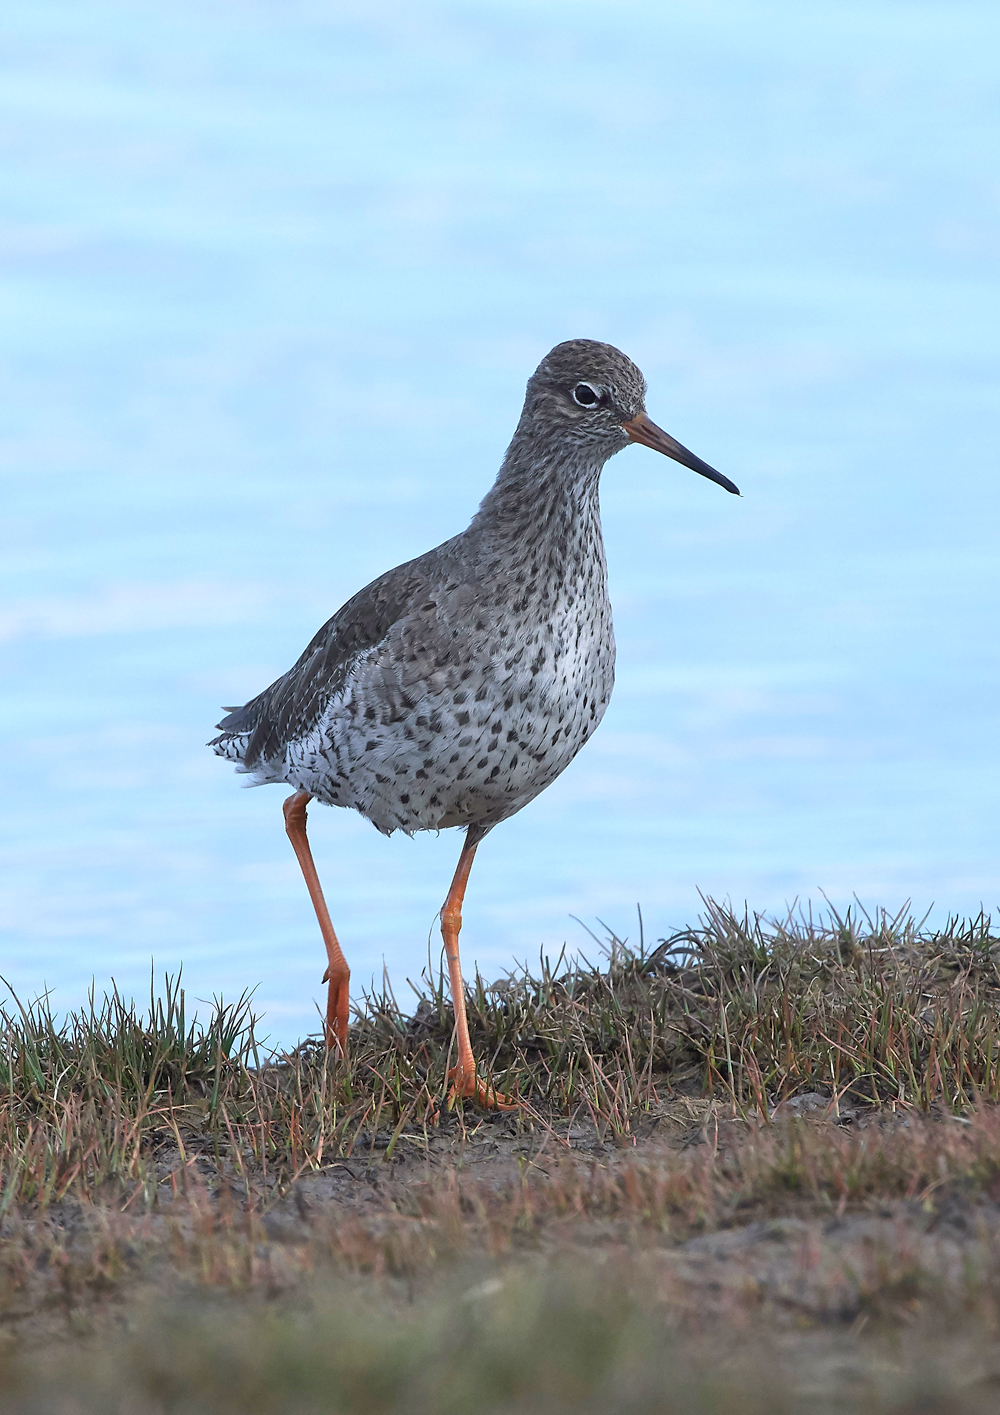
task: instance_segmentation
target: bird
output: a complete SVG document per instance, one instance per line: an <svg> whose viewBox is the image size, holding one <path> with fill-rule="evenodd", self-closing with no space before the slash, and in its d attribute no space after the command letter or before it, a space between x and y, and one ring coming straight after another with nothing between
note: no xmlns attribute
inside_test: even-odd
<svg viewBox="0 0 1000 1415"><path fill-rule="evenodd" d="M350 973L323 894L306 833L307 807L311 801L357 810L385 835L461 827L465 837L440 919L454 1012L458 1062L448 1071L449 1105L462 1098L496 1110L516 1106L478 1075L469 1033L459 949L464 897L476 851L491 830L526 806L562 773L599 726L613 692L615 647L598 489L605 463L632 443L643 444L739 496L739 488L651 421L645 410L647 383L636 364L610 343L572 338L553 347L528 380L523 410L493 485L465 531L380 576L353 596L320 628L291 669L243 706L228 708L210 745L255 784L282 783L293 788L283 805L285 827L304 877L327 952L326 1049L347 1057Z"/></svg>

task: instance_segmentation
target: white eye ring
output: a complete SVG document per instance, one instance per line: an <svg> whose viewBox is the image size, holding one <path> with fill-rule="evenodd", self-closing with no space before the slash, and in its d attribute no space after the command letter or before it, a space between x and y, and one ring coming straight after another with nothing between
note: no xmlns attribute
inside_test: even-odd
<svg viewBox="0 0 1000 1415"><path fill-rule="evenodd" d="M600 402L600 392L587 382L581 381L573 388L572 393L575 402L582 407L593 408Z"/></svg>

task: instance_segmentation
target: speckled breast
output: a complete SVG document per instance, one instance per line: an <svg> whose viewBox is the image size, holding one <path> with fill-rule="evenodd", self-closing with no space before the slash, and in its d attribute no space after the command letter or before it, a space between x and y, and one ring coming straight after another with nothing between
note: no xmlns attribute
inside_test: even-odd
<svg viewBox="0 0 1000 1415"><path fill-rule="evenodd" d="M555 597L540 590L535 597L484 605L454 592L428 608L394 626L388 640L360 659L344 689L308 737L288 745L284 779L329 803L356 808L384 832L434 829L478 823L492 825L520 810L562 772L600 723L613 689L615 646L602 557Z"/></svg>

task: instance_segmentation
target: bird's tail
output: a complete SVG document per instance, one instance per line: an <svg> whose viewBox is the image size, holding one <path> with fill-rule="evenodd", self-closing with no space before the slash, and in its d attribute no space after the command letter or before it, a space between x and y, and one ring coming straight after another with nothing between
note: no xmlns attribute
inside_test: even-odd
<svg viewBox="0 0 1000 1415"><path fill-rule="evenodd" d="M246 751L258 722L262 706L262 695L242 706L223 708L227 715L216 725L221 731L221 735L208 743L219 756L240 763L244 762Z"/></svg>

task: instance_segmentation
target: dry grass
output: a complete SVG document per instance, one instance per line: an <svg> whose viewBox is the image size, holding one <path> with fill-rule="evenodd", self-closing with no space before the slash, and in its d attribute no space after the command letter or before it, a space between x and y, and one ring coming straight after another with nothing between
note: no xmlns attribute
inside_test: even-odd
<svg viewBox="0 0 1000 1415"><path fill-rule="evenodd" d="M685 1148L561 1149L544 1135L518 1175L501 1184L448 1164L430 1177L395 1183L394 1164L305 1178L283 1194L257 1186L249 1201L190 1160L154 1210L73 1204L45 1216L8 1219L4 1238L0 1313L21 1335L0 1378L0 1409L79 1411L315 1411L730 1410L787 1410L903 1410L906 1391L926 1396L929 1381L948 1394L947 1403L911 1407L954 1412L994 1409L1000 1313L1000 1114L988 1108L967 1122L881 1116L849 1129L803 1119L758 1126L705 1112L710 1138Z"/></svg>
<svg viewBox="0 0 1000 1415"><path fill-rule="evenodd" d="M201 1303L142 1324L139 1336L107 1346L96 1361L73 1357L42 1373L24 1364L9 1372L5 1410L143 1415L166 1411L252 1414L256 1412L406 1412L410 1415L465 1415L468 1411L571 1412L694 1412L738 1408L752 1415L776 1415L788 1405L759 1370L749 1391L737 1385L737 1373L699 1374L675 1342L665 1346L662 1329L634 1284L617 1275L598 1283L593 1268L574 1265L559 1272L515 1274L434 1294L419 1304L387 1311L339 1285L321 1288L308 1311Z"/></svg>
<svg viewBox="0 0 1000 1415"><path fill-rule="evenodd" d="M775 1106L802 1091L826 1093L833 1109L890 1104L959 1113L1000 1098L1000 944L986 917L923 934L911 918L741 919L711 903L701 925L645 951L611 937L603 969L583 963L521 971L490 987L477 978L467 997L474 1044L495 1084L524 1099L526 1124L585 1117L603 1133L627 1140L648 1113L677 1093L704 1095L766 1120ZM0 1218L14 1204L45 1205L68 1194L155 1183L155 1156L165 1147L211 1154L241 1175L258 1170L286 1179L375 1144L393 1154L403 1134L427 1134L446 1113L446 1075L452 1048L452 1012L440 976L429 981L408 1014L389 991L373 999L352 1027L350 1062L331 1062L314 1041L283 1058L260 1057L248 1000L217 1006L206 1025L185 1019L183 993L174 981L143 1017L116 994L57 1024L45 1000L0 1011Z"/></svg>
<svg viewBox="0 0 1000 1415"><path fill-rule="evenodd" d="M314 1041L281 1058L260 1055L248 1000L216 1007L205 1025L185 1017L183 993L171 980L144 1016L115 994L60 1023L42 1002L4 1012L0 1040L0 1329L8 1333L0 1410L217 1411L711 1410L740 1409L904 1410L907 1390L942 1390L940 1411L989 1409L1000 1353L1000 1141L997 948L987 917L925 933L909 918L739 919L712 904L699 927L647 949L608 939L605 965L542 966L468 993L474 1041L495 1082L526 1100L518 1115L492 1116L444 1104L453 1019L439 977L427 983L410 1016L387 990L354 1022L350 1063L331 1063ZM74 1336L55 1366L53 1338Z"/></svg>

